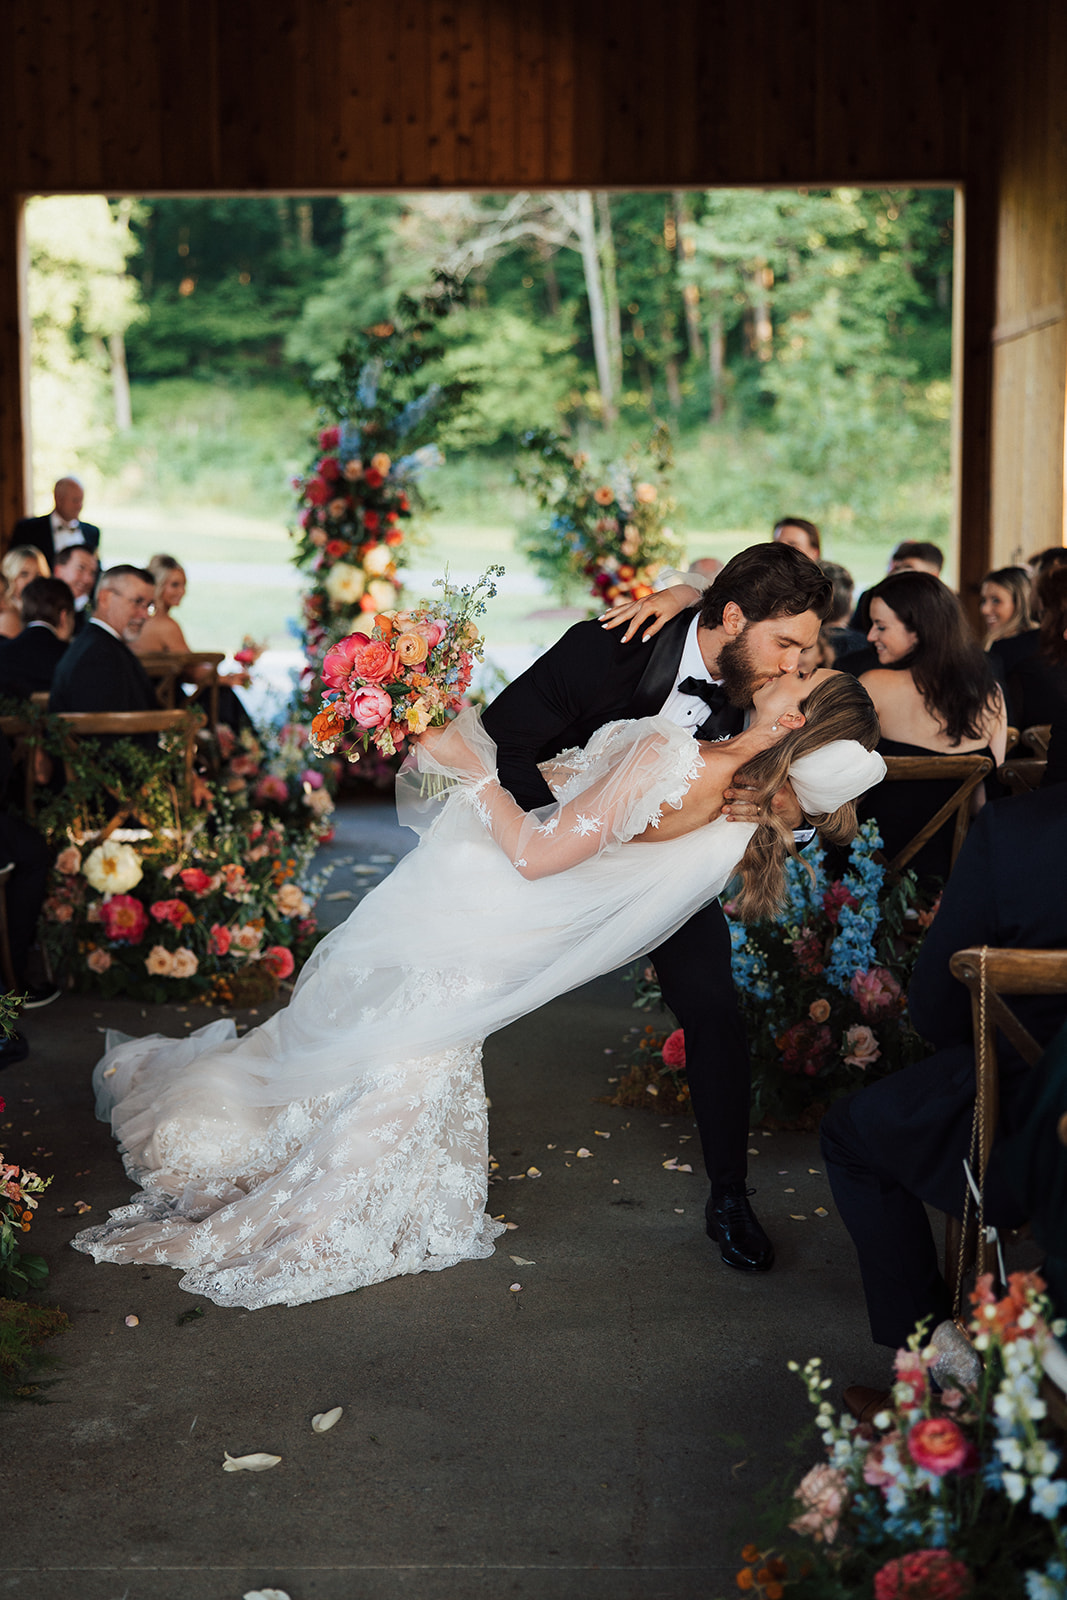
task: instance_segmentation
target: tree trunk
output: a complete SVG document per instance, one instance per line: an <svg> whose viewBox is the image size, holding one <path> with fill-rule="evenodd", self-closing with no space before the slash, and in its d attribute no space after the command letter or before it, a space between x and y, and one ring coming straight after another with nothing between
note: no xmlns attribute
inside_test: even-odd
<svg viewBox="0 0 1067 1600"><path fill-rule="evenodd" d="M125 351L124 336L120 330L108 335L107 345L110 367L116 429L120 432L130 431L132 425L131 395Z"/></svg>
<svg viewBox="0 0 1067 1600"><path fill-rule="evenodd" d="M595 221L591 194L587 191L580 191L577 196L578 241L583 264L598 381L601 396L604 425L611 425L617 416L610 358L607 318L601 280Z"/></svg>
<svg viewBox="0 0 1067 1600"><path fill-rule="evenodd" d="M669 404L674 412L678 413L681 409L682 399L677 357L672 353L664 360L664 372Z"/></svg>
<svg viewBox="0 0 1067 1600"><path fill-rule="evenodd" d="M768 362L773 356L773 330L768 292L773 282L773 273L763 260L758 260L749 279L749 283L752 311L752 342L753 352L761 362Z"/></svg>
<svg viewBox="0 0 1067 1600"><path fill-rule="evenodd" d="M720 307L715 304L709 315L708 327L709 365L711 396L710 419L714 425L722 421L725 408L725 398L723 384L725 361L725 340L723 315Z"/></svg>
<svg viewBox="0 0 1067 1600"><path fill-rule="evenodd" d="M554 318L559 315L561 300L558 276L554 265L554 255L546 250L542 256L543 264L545 292L549 316Z"/></svg>
<svg viewBox="0 0 1067 1600"><path fill-rule="evenodd" d="M605 299L609 345L609 358L615 392L620 393L623 385L622 358L621 318L617 279L617 266L612 227L609 195L605 192L598 192L596 197L599 228L599 254Z"/></svg>
<svg viewBox="0 0 1067 1600"><path fill-rule="evenodd" d="M701 361L703 353L700 325L699 290L695 283L688 282L683 284L682 291L690 360ZM676 247L678 258L683 264L695 256L695 242L689 234L686 225L689 220L688 204L684 192L675 192L674 197L676 224Z"/></svg>

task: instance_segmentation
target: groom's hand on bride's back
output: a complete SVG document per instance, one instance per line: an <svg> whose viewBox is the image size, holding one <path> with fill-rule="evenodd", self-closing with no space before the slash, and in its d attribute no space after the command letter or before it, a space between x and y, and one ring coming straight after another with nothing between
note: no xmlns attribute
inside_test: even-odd
<svg viewBox="0 0 1067 1600"><path fill-rule="evenodd" d="M756 803L754 790L751 786L735 785L724 790L724 805L722 815L730 820L742 822L759 822L763 810ZM787 827L795 830L806 826L799 802L790 784L786 783L772 796L769 808Z"/></svg>

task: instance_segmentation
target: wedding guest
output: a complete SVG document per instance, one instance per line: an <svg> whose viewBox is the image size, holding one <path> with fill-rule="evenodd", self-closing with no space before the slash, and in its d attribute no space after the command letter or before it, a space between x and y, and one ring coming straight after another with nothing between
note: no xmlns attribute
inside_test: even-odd
<svg viewBox="0 0 1067 1600"><path fill-rule="evenodd" d="M820 560L819 565L833 586L833 610L822 631L831 649L831 660L825 665L836 666L840 660L856 651L864 649L867 643L866 636L850 626L854 588L854 581L848 569L838 563Z"/></svg>
<svg viewBox="0 0 1067 1600"><path fill-rule="evenodd" d="M772 535L773 541L791 546L818 563L821 556L821 540L819 530L815 523L805 518L789 516L781 519L775 524Z"/></svg>
<svg viewBox="0 0 1067 1600"><path fill-rule="evenodd" d="M1015 566L995 570L987 574L982 581L980 593L980 610L986 630L985 647L987 651L996 640L1014 637L1028 631L1034 626L1030 608L1031 594L1031 577L1026 568Z"/></svg>
<svg viewBox="0 0 1067 1600"><path fill-rule="evenodd" d="M903 570L922 571L940 578L944 561L943 553L937 545L931 542L907 540L899 543L894 549L887 564L887 575ZM851 621L850 626L866 635L870 629L869 604L871 591L864 591L856 605Z"/></svg>
<svg viewBox="0 0 1067 1600"><path fill-rule="evenodd" d="M0 695L25 700L35 693L50 691L56 669L65 654L74 627L74 598L68 585L60 579L36 577L27 584L21 600L24 629L16 638L0 642Z"/></svg>
<svg viewBox="0 0 1067 1600"><path fill-rule="evenodd" d="M74 597L74 633L80 634L88 620L91 609L91 600L99 571L99 562L95 553L80 545L72 545L57 555L54 567L53 575L67 583Z"/></svg>
<svg viewBox="0 0 1067 1600"><path fill-rule="evenodd" d="M1036 620L1039 616L1040 608L1037 596L1037 588L1040 580L1046 572L1067 564L1067 549L1063 546L1055 546L1036 553L1030 557L1027 564L1031 573L1032 585L1031 610Z"/></svg>
<svg viewBox="0 0 1067 1600"><path fill-rule="evenodd" d="M711 584L723 569L724 563L717 557L704 557L695 559L687 568L687 572L691 575L696 575L706 578Z"/></svg>
<svg viewBox="0 0 1067 1600"><path fill-rule="evenodd" d="M870 592L871 640L880 665L860 678L876 706L883 734L877 749L884 756L922 756L979 753L991 756L997 766L1004 761L1007 721L1003 696L984 652L973 639L958 599L938 578L926 572L900 571L887 577ZM950 779L883 783L864 800L861 815L877 819L887 856L893 857L958 786ZM920 876L947 877L951 863L952 823L948 821L909 863ZM980 785L973 802L976 812L986 798Z"/></svg>
<svg viewBox="0 0 1067 1600"><path fill-rule="evenodd" d="M1035 583L1041 618L1039 628L998 640L989 647L990 659L998 665L1006 687L1009 714L1012 725L1021 730L1058 721L1067 714L1067 565L1048 565Z"/></svg>
<svg viewBox="0 0 1067 1600"><path fill-rule="evenodd" d="M151 611L139 638L132 647L139 656L160 653L189 654L190 649L180 625L172 613L180 604L186 593L187 582L185 571L176 559L166 554L158 554L151 557L147 567L154 580L154 596ZM234 690L234 686L246 686L249 680L245 672L219 676L219 719L235 729L252 723ZM192 668L190 675L197 683L210 679L211 667L204 664Z"/></svg>
<svg viewBox="0 0 1067 1600"><path fill-rule="evenodd" d="M6 591L3 607L0 611L0 636L11 640L21 632L23 625L21 602L22 594L28 583L36 577L49 577L49 568L43 556L35 546L17 545L9 549L0 562L0 571L6 583Z"/></svg>
<svg viewBox="0 0 1067 1600"><path fill-rule="evenodd" d="M936 1053L834 1104L822 1121L822 1149L835 1201L856 1248L874 1342L898 1348L924 1316L936 1327L952 1315L952 1296L941 1274L926 1205L961 1217L975 1097L975 1058L969 992L949 971L949 959L959 949L984 945L1022 949L1067 946L1067 904L1056 872L1020 869L1020 863L1058 862L1067 823L1067 788L1059 787L1002 800L984 809L968 835L916 963L907 995L911 1022ZM1001 1178L999 1142L1012 1133L1027 1096L1030 1070L1001 1034L997 1050L1000 1090L998 1136L986 1184L986 1217L992 1225L1013 1226L1024 1220ZM1039 1044L1046 1044L1067 1019L1067 995L1013 997L1012 1007ZM877 1391L845 1393L856 1415L876 1401Z"/></svg>
<svg viewBox="0 0 1067 1600"><path fill-rule="evenodd" d="M35 984L28 980L30 956L45 896L51 863L48 847L43 837L9 806L8 789L14 766L11 748L5 735L0 732L0 862L13 864L14 870L5 885L5 908L9 949L15 982L13 992L25 996L22 1009L30 1010L47 1004L58 997L59 992L53 983ZM0 1041L0 1069L25 1060L30 1047L20 1032Z"/></svg>
<svg viewBox="0 0 1067 1600"><path fill-rule="evenodd" d="M22 518L15 524L12 544L32 545L41 551L50 569L54 567L56 556L70 546L81 545L94 552L99 548L100 528L79 519L85 497L83 486L76 477L68 475L58 480L54 487L54 506L51 512L42 516Z"/></svg>
<svg viewBox="0 0 1067 1600"><path fill-rule="evenodd" d="M49 703L50 712L100 712L159 711L159 703L151 683L129 645L142 631L155 590L151 574L138 567L122 563L105 571L100 582L94 614L80 636L71 644L55 672ZM138 735L137 741L147 749L155 749L159 741L155 734Z"/></svg>

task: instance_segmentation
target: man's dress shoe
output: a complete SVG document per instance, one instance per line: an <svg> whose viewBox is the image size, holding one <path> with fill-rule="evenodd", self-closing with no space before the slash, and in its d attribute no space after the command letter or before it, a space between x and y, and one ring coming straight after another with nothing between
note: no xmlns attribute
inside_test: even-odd
<svg viewBox="0 0 1067 1600"><path fill-rule="evenodd" d="M755 1216L748 1199L748 1192L742 1183L712 1192L706 1206L706 1229L709 1236L718 1242L723 1262L738 1270L749 1272L769 1271L774 1261L774 1248Z"/></svg>

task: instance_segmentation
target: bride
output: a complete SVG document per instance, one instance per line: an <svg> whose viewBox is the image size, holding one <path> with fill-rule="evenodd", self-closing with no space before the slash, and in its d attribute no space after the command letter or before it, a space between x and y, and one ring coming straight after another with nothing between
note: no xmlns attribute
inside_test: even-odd
<svg viewBox="0 0 1067 1600"><path fill-rule="evenodd" d="M821 670L805 681L782 676L757 693L750 727L732 740L703 744L661 716L607 724L583 748L566 751L542 767L556 804L525 814L496 778L495 748L473 710L423 737L398 778L398 814L420 834L420 844L313 952L285 1009L239 1039L230 1020L213 1022L185 1039L112 1037L94 1075L98 1116L111 1122L127 1170L142 1192L72 1242L99 1261L172 1265L183 1270L182 1287L228 1306L296 1305L401 1275L488 1256L503 1226L487 1217L487 1120L480 1045L486 1035L592 978L630 962L680 927L741 870L740 911L748 919L773 914L781 897L785 860L794 843L768 804L788 776L806 813L829 839L847 840L855 831L854 799L882 777L877 720L867 695L850 675ZM757 824L722 817L723 791L737 780L753 785L761 812Z"/></svg>

